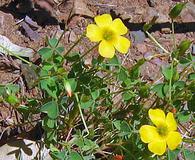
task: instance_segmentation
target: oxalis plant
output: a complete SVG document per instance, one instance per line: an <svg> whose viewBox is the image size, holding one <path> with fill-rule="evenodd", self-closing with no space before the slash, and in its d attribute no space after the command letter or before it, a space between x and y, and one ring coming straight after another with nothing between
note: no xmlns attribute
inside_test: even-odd
<svg viewBox="0 0 195 160"><path fill-rule="evenodd" d="M171 10L169 14L172 26L172 39L174 44L172 52L167 50L149 33L149 30L155 22L155 16L150 23L144 25L143 29L152 42L164 52L140 60L131 68L124 67L120 59L118 58L115 50L123 54L127 53L130 46L130 42L124 35L128 32L127 28L119 18L113 20L110 14L97 15L94 19L94 24L89 24L84 35L66 52L60 43L60 39L52 38L47 41L47 46L38 51L41 57L42 62L38 67L25 60L35 77L31 86L37 88L41 93L39 97L26 99L25 97L18 98L16 95L21 90L15 85L11 84L4 86L0 86L1 97L1 101L10 103L23 116L24 124L32 123L32 115L40 115L36 121L41 124L44 131L41 141L46 147L50 149L50 154L53 159L66 160L91 160L95 159L122 160L165 159L174 160L179 156L187 160L195 159L195 155L190 148L195 141L185 124L190 125L194 123L195 97L195 57L189 49L192 41L185 40L179 44L175 44L174 21L179 15L186 3L177 3ZM169 58L169 66L162 67L163 80L159 83L149 83L142 80L139 71L142 64L156 57L162 57L160 56ZM94 46L84 53L80 53L72 52L72 50L82 39L86 35L92 43L94 41ZM93 58L90 66L85 64L85 56L90 54L94 48L98 48L99 55L97 58Z"/></svg>

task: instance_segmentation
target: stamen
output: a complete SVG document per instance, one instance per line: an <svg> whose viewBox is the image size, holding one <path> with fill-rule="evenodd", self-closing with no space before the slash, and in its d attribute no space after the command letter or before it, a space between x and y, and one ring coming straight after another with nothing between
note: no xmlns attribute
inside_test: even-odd
<svg viewBox="0 0 195 160"><path fill-rule="evenodd" d="M164 137L167 136L168 132L168 127L165 125L161 125L157 127L157 132L158 132L160 136Z"/></svg>
<svg viewBox="0 0 195 160"><path fill-rule="evenodd" d="M114 32L111 30L105 29L103 35L103 39L107 41L108 41L112 40L114 36Z"/></svg>

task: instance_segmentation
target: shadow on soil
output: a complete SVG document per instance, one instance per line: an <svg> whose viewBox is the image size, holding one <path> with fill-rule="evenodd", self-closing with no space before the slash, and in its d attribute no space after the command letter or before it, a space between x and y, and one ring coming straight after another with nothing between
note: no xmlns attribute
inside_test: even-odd
<svg viewBox="0 0 195 160"><path fill-rule="evenodd" d="M10 2L8 5L4 6L2 6L0 7L0 11L4 11L3 12L12 14L14 17L15 18L19 20L24 18L25 16L29 16L33 21L37 22L37 24L43 27L45 27L47 25L59 25L59 24L58 20L54 17L51 16L51 13L50 13L44 9L40 8L33 9L32 4L32 2L28 1L28 0L21 4L23 4L23 6L19 9L17 9L18 4L22 2L15 0L17 1Z"/></svg>

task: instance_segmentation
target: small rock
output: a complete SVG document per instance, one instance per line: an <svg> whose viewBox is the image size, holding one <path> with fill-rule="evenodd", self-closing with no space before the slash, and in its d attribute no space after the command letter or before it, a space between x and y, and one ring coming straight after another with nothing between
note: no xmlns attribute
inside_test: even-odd
<svg viewBox="0 0 195 160"><path fill-rule="evenodd" d="M74 0L74 13L76 14L92 17L94 17L94 13L90 10L89 9L87 6L87 2L84 0Z"/></svg>
<svg viewBox="0 0 195 160"><path fill-rule="evenodd" d="M27 23L32 27L36 29L40 28L39 27L37 23L38 22L33 21L29 16L25 16L24 21L25 19L26 24Z"/></svg>
<svg viewBox="0 0 195 160"><path fill-rule="evenodd" d="M75 42L77 39L77 37L74 31L71 31L69 35L69 41L71 42Z"/></svg>
<svg viewBox="0 0 195 160"><path fill-rule="evenodd" d="M155 0L147 0L148 4L150 7L154 7L155 5Z"/></svg>
<svg viewBox="0 0 195 160"><path fill-rule="evenodd" d="M34 41L38 41L40 38L40 34L39 36L38 32L32 30L30 26L25 22L21 22L21 25L25 31L27 35L30 39Z"/></svg>
<svg viewBox="0 0 195 160"><path fill-rule="evenodd" d="M171 32L171 29L169 28L161 28L161 33L168 34L172 33Z"/></svg>
<svg viewBox="0 0 195 160"><path fill-rule="evenodd" d="M130 34L131 40L132 40L134 44L143 43L145 39L146 38L145 33L140 30L138 31L132 31Z"/></svg>
<svg viewBox="0 0 195 160"><path fill-rule="evenodd" d="M137 44L136 47L137 48L139 52L144 53L148 52L147 51L147 47L143 44Z"/></svg>

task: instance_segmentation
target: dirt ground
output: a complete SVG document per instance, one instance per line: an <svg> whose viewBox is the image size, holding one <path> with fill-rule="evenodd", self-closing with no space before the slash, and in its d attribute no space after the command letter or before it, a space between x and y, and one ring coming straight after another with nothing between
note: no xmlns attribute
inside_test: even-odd
<svg viewBox="0 0 195 160"><path fill-rule="evenodd" d="M138 60L148 55L151 55L155 53L161 53L162 51L155 46L144 34L142 30L144 23L150 21L154 16L158 16L157 24L151 30L152 35L157 38L160 43L168 50L172 49L173 44L171 40L171 26L168 14L170 9L177 1L169 0L91 0L22 0L0 0L0 35L6 36L11 42L20 46L31 48L34 50L33 57L29 59L34 63L38 57L36 51L45 45L46 37L50 37L55 36L59 37L66 26L66 31L62 39L61 44L64 45L66 50L76 41L81 34L85 32L86 26L93 21L92 17L98 14L109 13L114 17L112 18L120 17L126 25L130 31L127 36L131 39L132 43L129 53L121 58L122 62L129 68ZM23 85L24 77L22 77L22 71L20 66L21 62L8 56L2 54L0 57L0 84L5 84L13 82ZM183 39L191 39L195 45L195 13L187 7L178 19L177 18L175 33L176 31L176 40L178 43ZM142 76L149 81L155 81L161 78L159 71L161 66L167 62L162 59L158 58L153 61L145 63L142 68ZM0 121L4 121L8 119L7 117L15 117L9 109L9 106L0 106ZM82 53L89 47L94 45L85 38L74 50ZM28 90L24 86L24 94L33 94L34 90ZM90 62L90 57L85 60ZM195 4L193 0L191 4ZM96 50L93 54L97 54ZM0 132L3 132L4 127Z"/></svg>

